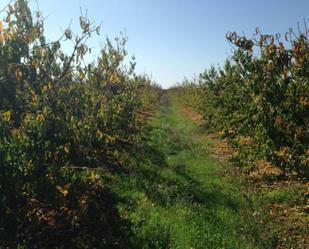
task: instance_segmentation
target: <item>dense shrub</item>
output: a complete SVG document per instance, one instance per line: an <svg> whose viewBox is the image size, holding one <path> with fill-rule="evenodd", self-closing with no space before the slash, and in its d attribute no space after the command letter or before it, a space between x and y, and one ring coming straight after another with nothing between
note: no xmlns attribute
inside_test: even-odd
<svg viewBox="0 0 309 249"><path fill-rule="evenodd" d="M70 29L66 29L62 38L54 42L47 41L44 35L44 23L40 13L32 14L26 0L19 0L8 6L5 22L0 22L0 214L0 241L7 241L9 237L16 245L21 242L32 248L28 242L33 240L29 234L29 227L20 225L33 222L32 211L44 203L48 208L43 209L48 213L58 212L63 206L70 206L75 214L67 217L74 219L87 218L85 212L90 215L94 211L98 213L94 219L104 219L104 230L99 224L98 231L112 229L105 218L108 202L88 210L85 206L98 199L97 195L109 196L107 187L97 181L94 172L104 172L99 170L126 163L132 144L139 140L142 124L137 115L143 107L143 90L151 84L149 79L136 75L134 71L135 63L133 59L127 67L124 62L127 55L125 48L126 38L116 38L114 43L108 39L97 61L87 64L85 58L90 51L85 42L94 33L99 33L99 27L95 26L85 17L80 18L81 34L74 34ZM72 205L72 199L66 200L67 192L73 192L76 199L88 193L87 201L82 205ZM72 42L74 51L67 55L61 48L62 42ZM74 232L73 220L69 220L66 225L71 226ZM37 205L24 205L30 202ZM37 225L36 230L41 226Z"/></svg>
<svg viewBox="0 0 309 249"><path fill-rule="evenodd" d="M199 107L204 115L206 126L215 130L221 131L227 137L240 149L238 160L242 163L247 163L257 159L263 159L271 162L285 170L295 171L308 177L309 170L309 54L308 31L297 36L290 30L286 35L286 42L280 41L280 36L262 35L257 28L256 36L252 39L240 37L235 33L229 33L226 38L237 47L230 59L228 59L222 68L211 68L200 75L199 82L199 90L202 101Z"/></svg>

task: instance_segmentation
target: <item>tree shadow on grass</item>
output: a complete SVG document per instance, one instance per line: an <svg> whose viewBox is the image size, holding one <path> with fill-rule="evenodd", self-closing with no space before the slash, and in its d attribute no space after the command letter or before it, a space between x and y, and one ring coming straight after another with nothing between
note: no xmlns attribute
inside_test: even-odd
<svg viewBox="0 0 309 249"><path fill-rule="evenodd" d="M222 219L218 210L223 210L230 215L235 215L231 220L237 218L242 211L250 205L238 195L232 187L228 185L222 186L221 181L211 180L201 182L190 170L190 165L186 162L178 161L170 163L169 156L184 152L192 152L192 148L186 142L185 138L178 131L171 133L172 128L167 126L163 129L159 127L151 127L147 130L147 134L144 145L139 147L134 156L137 165L129 177L135 178L136 188L147 196L147 199L157 207L165 209L176 208L177 203L185 208L189 208L189 215L190 219L194 219L194 224L201 224L199 229L202 235L207 227L211 227L219 233L225 231L226 235L222 235L223 241L225 236L234 236L236 231L245 239L256 241L260 240L256 231L246 230L245 235L240 225L232 225L228 219ZM156 234L155 229L160 230L165 223L158 221L157 228L151 228L149 232L150 236ZM168 230L158 231L159 234L169 234L168 228L164 228ZM147 225L147 215L144 213L146 221ZM204 177L211 177L211 171L209 175ZM215 178L220 177L214 174ZM151 225L154 221L149 221ZM201 238L195 240L198 242ZM191 231L190 227L187 231ZM145 240L150 241L151 238ZM190 221L187 226L190 226Z"/></svg>
<svg viewBox="0 0 309 249"><path fill-rule="evenodd" d="M181 138L177 132L171 132L172 128L167 127L163 130L157 127L150 127L147 131L146 137L150 140L138 149L140 150L134 155L135 159L138 163L134 173L138 179L138 183L140 190L145 192L148 198L154 203L163 207L173 204L178 200L200 204L208 208L219 205L228 207L235 211L242 207L233 197L233 193L227 191L223 191L222 187L217 184L213 183L206 186L193 177L188 170L190 166L185 162L169 164L167 157L181 152L185 150L190 150L190 146ZM170 171L170 175L163 175L162 170Z"/></svg>

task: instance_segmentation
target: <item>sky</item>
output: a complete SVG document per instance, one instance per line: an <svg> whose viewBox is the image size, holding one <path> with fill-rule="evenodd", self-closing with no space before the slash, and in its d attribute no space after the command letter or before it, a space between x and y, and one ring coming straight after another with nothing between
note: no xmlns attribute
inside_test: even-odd
<svg viewBox="0 0 309 249"><path fill-rule="evenodd" d="M33 7L39 6L46 20L46 36L52 40L57 39L72 20L72 29L77 31L79 26L78 19L82 11L87 13L91 20L98 24L102 24L102 35L93 37L89 43L92 48L93 58L97 56L104 43L106 35L111 38L118 36L123 31L128 37L127 49L130 56L135 56L137 64L136 69L138 73L146 73L151 75L152 79L165 88L172 86L186 78L191 79L212 65L220 65L231 53L231 46L224 37L228 31L234 31L251 37L257 25L263 33L275 34L279 32L283 34L291 27L297 27L297 22L302 22L305 17L309 25L309 0L217 0L213 1L207 0L35 0L30 0ZM0 10L4 7L10 0L0 0Z"/></svg>

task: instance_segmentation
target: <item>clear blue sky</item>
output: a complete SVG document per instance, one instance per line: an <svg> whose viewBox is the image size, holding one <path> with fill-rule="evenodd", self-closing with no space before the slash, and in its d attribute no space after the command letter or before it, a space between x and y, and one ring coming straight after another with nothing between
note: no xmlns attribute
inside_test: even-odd
<svg viewBox="0 0 309 249"><path fill-rule="evenodd" d="M125 30L129 39L127 47L130 54L136 56L138 72L145 72L151 74L153 79L165 87L171 86L185 77L191 78L207 68L212 64L221 64L230 53L231 49L225 38L225 33L233 30L250 36L258 25L262 32L269 33L285 32L291 26L296 27L297 22L306 17L309 27L309 0L218 0L214 1L206 0L47 0L37 0L41 11L46 17L46 33L49 39L53 39L60 36L61 28L65 28L73 17L73 29L78 29L78 17L80 13L80 7L84 10L88 9L88 14L95 23L103 22L102 29L103 36L92 40L90 45L95 48L94 52L98 52L104 41L104 35L111 37L117 36L119 32ZM0 8L2 8L8 0L1 0Z"/></svg>

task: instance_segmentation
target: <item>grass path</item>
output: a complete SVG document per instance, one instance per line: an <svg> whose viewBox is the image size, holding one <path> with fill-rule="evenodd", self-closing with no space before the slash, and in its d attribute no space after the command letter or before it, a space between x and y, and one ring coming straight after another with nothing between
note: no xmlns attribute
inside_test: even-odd
<svg viewBox="0 0 309 249"><path fill-rule="evenodd" d="M203 136L197 124L185 116L176 98L165 96L162 100L159 109L151 120L151 127L146 136L148 138L147 145L140 149L135 160L135 167L130 174L129 178L127 174L119 174L111 187L124 201L120 202L119 207L121 216L128 220L131 225L132 248L147 248L151 249L160 248L198 249L233 248L237 249L246 248L265 248L259 244L258 230L256 226L246 213L250 206L237 189L237 185L223 177L226 166L210 160L207 152L208 142Z"/></svg>

